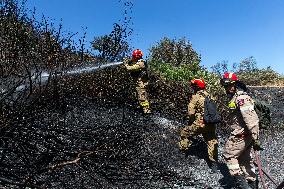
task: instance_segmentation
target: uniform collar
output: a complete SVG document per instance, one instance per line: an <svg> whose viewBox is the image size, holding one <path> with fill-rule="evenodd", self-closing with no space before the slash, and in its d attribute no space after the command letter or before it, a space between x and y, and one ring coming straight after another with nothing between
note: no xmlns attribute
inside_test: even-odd
<svg viewBox="0 0 284 189"><path fill-rule="evenodd" d="M199 90L195 93L198 94L204 94L205 92L205 90Z"/></svg>
<svg viewBox="0 0 284 189"><path fill-rule="evenodd" d="M248 94L242 90L237 90L235 94L230 97L229 96L230 101L232 101L236 100L237 97L244 94Z"/></svg>
<svg viewBox="0 0 284 189"><path fill-rule="evenodd" d="M240 90L238 89L235 95L239 96L240 95L245 94L247 93L242 90Z"/></svg>

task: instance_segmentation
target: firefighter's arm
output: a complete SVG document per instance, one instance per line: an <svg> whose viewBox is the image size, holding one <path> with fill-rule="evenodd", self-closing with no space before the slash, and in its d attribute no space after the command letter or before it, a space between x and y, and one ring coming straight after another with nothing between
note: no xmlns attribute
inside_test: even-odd
<svg viewBox="0 0 284 189"><path fill-rule="evenodd" d="M188 105L188 114L189 120L194 120L195 116L196 106L196 104L198 100L196 95L193 95L191 101L190 99L190 103Z"/></svg>
<svg viewBox="0 0 284 189"><path fill-rule="evenodd" d="M127 70L134 70L132 71L136 70L140 70L144 68L145 67L144 60L140 60L137 62L131 63L131 61L127 63L125 63L125 66Z"/></svg>
<svg viewBox="0 0 284 189"><path fill-rule="evenodd" d="M245 95L241 95L238 99L237 97L237 104L239 108L244 121L248 129L251 133L254 140L258 140L259 132L259 119L255 110L253 101L249 96Z"/></svg>

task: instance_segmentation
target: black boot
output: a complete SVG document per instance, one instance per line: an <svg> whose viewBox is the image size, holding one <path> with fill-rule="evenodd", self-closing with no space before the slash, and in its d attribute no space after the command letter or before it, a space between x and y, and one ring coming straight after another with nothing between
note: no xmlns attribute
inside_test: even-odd
<svg viewBox="0 0 284 189"><path fill-rule="evenodd" d="M245 178L246 177L240 176L234 176L235 184L236 187L234 188L241 189L250 189L250 187L247 182Z"/></svg>
<svg viewBox="0 0 284 189"><path fill-rule="evenodd" d="M209 162L209 166L210 168L212 173L217 173L218 167L218 165L216 161L211 161Z"/></svg>
<svg viewBox="0 0 284 189"><path fill-rule="evenodd" d="M258 181L248 181L248 185L249 185L251 189L258 189Z"/></svg>

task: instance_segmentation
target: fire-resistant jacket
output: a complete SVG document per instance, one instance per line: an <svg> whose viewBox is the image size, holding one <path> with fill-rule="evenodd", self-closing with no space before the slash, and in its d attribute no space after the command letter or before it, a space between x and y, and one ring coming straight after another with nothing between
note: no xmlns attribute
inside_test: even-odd
<svg viewBox="0 0 284 189"><path fill-rule="evenodd" d="M146 68L145 67L145 61L144 59L140 59L136 61L137 62L130 60L125 62L124 64L127 70L129 70L132 76L135 77L141 77L146 73L144 73Z"/></svg>
<svg viewBox="0 0 284 189"><path fill-rule="evenodd" d="M205 97L209 95L206 91L202 90L198 91L197 90L196 94L192 95L192 98L189 104L188 105L188 112L190 120L194 121L193 124L196 125L204 125L204 119L203 121L204 113L204 107Z"/></svg>
<svg viewBox="0 0 284 189"><path fill-rule="evenodd" d="M229 119L229 123L230 127L234 130L231 132L232 135L237 136L244 137L248 135L251 135L254 140L258 139L259 133L259 119L256 112L254 108L254 103L252 99L246 92L242 91L237 91L235 95L233 96L228 105L230 112Z"/></svg>

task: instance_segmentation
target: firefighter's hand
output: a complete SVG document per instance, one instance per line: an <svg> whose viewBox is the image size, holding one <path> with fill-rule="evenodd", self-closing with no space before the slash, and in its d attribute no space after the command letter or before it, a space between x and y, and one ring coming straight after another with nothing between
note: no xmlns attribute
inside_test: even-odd
<svg viewBox="0 0 284 189"><path fill-rule="evenodd" d="M185 121L189 123L190 124L192 124L193 123L195 119L194 116L191 116L187 114L184 114L183 119Z"/></svg>
<svg viewBox="0 0 284 189"><path fill-rule="evenodd" d="M131 60L130 58L126 57L127 58L123 58L123 63L125 64L129 64Z"/></svg>
<svg viewBox="0 0 284 189"><path fill-rule="evenodd" d="M185 123L186 122L188 121L188 114L183 114L182 119Z"/></svg>
<svg viewBox="0 0 284 189"><path fill-rule="evenodd" d="M253 149L256 151L262 151L263 149L261 146L260 142L257 138L257 140L253 140Z"/></svg>

